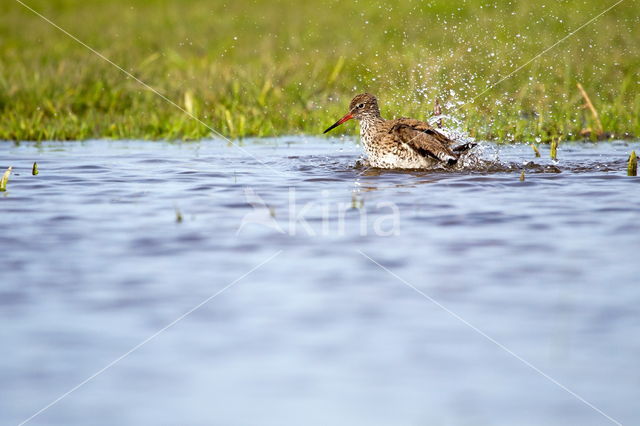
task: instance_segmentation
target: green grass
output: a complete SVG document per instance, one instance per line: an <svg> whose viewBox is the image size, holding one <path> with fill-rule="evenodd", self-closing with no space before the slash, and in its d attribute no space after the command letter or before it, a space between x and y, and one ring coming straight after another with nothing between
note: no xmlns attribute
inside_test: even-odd
<svg viewBox="0 0 640 426"><path fill-rule="evenodd" d="M0 178L0 192L5 192L6 190L10 175L12 171L12 167L10 166L2 175Z"/></svg>
<svg viewBox="0 0 640 426"><path fill-rule="evenodd" d="M584 102L575 85L580 81L598 110L605 131L617 137L640 136L640 28L636 0L628 0L471 103L474 96L608 7L613 1L543 0L539 2L470 0L380 1L312 1L112 0L24 0L25 2L228 137L318 134L345 112L352 95L367 90L379 96L383 116L429 117L436 97L460 122L463 129L475 137L503 141L548 141L554 138L581 139L580 130L594 126L590 112L581 108ZM210 136L211 131L93 54L13 0L0 3L0 140L55 140L97 138L194 139ZM355 133L357 126L350 123L336 132Z"/></svg>
<svg viewBox="0 0 640 426"><path fill-rule="evenodd" d="M637 176L637 156L634 149L631 153L628 162L628 166L627 173L628 171L628 176Z"/></svg>

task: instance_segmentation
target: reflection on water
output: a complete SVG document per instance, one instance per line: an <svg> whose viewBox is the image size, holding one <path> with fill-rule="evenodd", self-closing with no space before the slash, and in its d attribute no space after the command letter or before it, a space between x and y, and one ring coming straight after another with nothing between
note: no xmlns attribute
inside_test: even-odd
<svg viewBox="0 0 640 426"><path fill-rule="evenodd" d="M245 152L210 141L191 143L106 142L0 145L0 167L15 166L7 192L0 195L1 219L0 337L4 353L0 365L0 409L3 424L17 424L204 300L241 278L224 292L31 421L35 425L200 425L223 424L473 425L608 424L608 420L365 258L361 251L620 422L633 425L638 419L639 378L634 372L640 349L636 336L640 326L639 179L625 176L625 158L639 143L563 144L557 162L534 157L530 147L486 145L480 159L463 171L379 171L356 166L360 148L349 142L284 138L245 144ZM246 276L248 271L281 250L278 256ZM39 163L40 175L30 176L33 160Z"/></svg>

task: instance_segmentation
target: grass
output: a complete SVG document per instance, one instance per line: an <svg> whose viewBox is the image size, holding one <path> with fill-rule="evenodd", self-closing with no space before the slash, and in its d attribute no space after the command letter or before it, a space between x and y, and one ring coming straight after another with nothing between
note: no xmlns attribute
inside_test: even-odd
<svg viewBox="0 0 640 426"><path fill-rule="evenodd" d="M557 150L560 138L556 138L550 141L550 158L554 161L558 160L557 159Z"/></svg>
<svg viewBox="0 0 640 426"><path fill-rule="evenodd" d="M537 146L533 144L531 144L531 146L534 152L534 154L536 158L540 158L541 156L540 152Z"/></svg>
<svg viewBox="0 0 640 426"><path fill-rule="evenodd" d="M640 136L640 28L636 1L627 0L496 87L484 92L488 87L608 7L613 1L543 0L539 2L471 0L389 1L321 1L263 0L227 2L203 0L23 0L28 4L229 138L294 134L317 134L345 113L350 97L367 90L379 96L383 115L429 117L436 99L443 105L443 113L453 115L472 137L502 141L549 141L555 138L582 139L582 129L600 129L615 137ZM58 140L94 138L195 139L211 136L211 131L96 56L13 0L0 2L0 140ZM583 107L584 101L578 82L600 116ZM336 130L355 135L357 126L351 124Z"/></svg>
<svg viewBox="0 0 640 426"><path fill-rule="evenodd" d="M2 175L0 178L0 192L5 192L7 188L7 186L11 172L12 172L12 167L9 167Z"/></svg>
<svg viewBox="0 0 640 426"><path fill-rule="evenodd" d="M636 150L632 151L629 157L628 162L627 172L628 176L637 176L637 156L635 151Z"/></svg>

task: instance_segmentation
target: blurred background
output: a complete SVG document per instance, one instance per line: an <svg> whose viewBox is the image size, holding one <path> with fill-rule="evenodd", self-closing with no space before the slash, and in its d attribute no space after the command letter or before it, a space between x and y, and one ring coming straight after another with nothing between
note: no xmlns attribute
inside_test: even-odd
<svg viewBox="0 0 640 426"><path fill-rule="evenodd" d="M327 0L308 2L286 0L222 1L194 0L29 0L27 4L229 137L305 134L318 134L343 113L352 95L367 90L379 96L386 117L405 115L428 118L437 98L471 136L504 141L583 137L580 131L597 126L591 114L582 108L584 101L575 84L581 83L597 108L605 133L618 137L640 134L640 28L636 0L626 0L495 88L484 92L486 88L615 3L587 0L498 1L476 0L347 1ZM120 72L15 1L9 0L0 3L0 139L20 140L108 138L189 139L209 136L209 130Z"/></svg>

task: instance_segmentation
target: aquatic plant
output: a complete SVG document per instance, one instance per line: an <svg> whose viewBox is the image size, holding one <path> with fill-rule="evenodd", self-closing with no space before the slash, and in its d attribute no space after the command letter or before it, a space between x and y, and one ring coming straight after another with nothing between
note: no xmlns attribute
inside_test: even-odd
<svg viewBox="0 0 640 426"><path fill-rule="evenodd" d="M628 160L627 171L627 175L630 176L637 176L637 158L635 150L633 150L630 155Z"/></svg>
<svg viewBox="0 0 640 426"><path fill-rule="evenodd" d="M557 160L557 150L559 142L559 137L558 139L554 139L551 141L550 148L550 158L555 161Z"/></svg>
<svg viewBox="0 0 640 426"><path fill-rule="evenodd" d="M540 152L537 146L533 144L531 144L531 146L534 152L536 158L542 157L541 156Z"/></svg>
<svg viewBox="0 0 640 426"><path fill-rule="evenodd" d="M362 209L364 206L364 200L362 196L357 192L352 192L351 203L351 209Z"/></svg>
<svg viewBox="0 0 640 426"><path fill-rule="evenodd" d="M5 192L7 187L9 177L12 171L12 167L10 166L3 174L1 178L0 179L0 192Z"/></svg>
<svg viewBox="0 0 640 426"><path fill-rule="evenodd" d="M32 175L34 175L34 176L39 174L39 171L37 162L34 162L32 168Z"/></svg>

